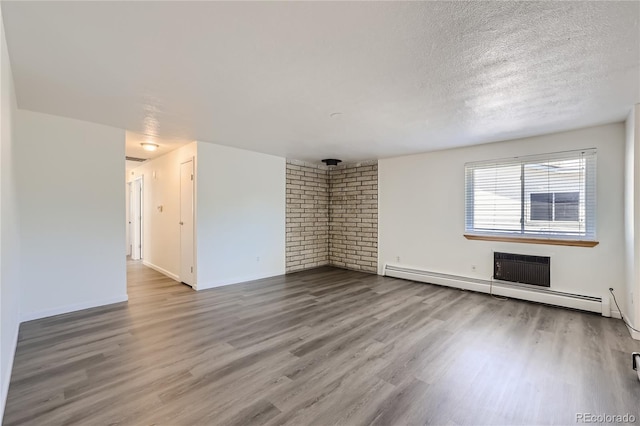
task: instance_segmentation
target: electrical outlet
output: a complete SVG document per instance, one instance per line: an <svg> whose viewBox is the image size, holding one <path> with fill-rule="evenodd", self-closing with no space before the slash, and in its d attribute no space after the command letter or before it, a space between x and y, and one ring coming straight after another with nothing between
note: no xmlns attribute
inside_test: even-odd
<svg viewBox="0 0 640 426"><path fill-rule="evenodd" d="M260 262L260 258L258 255L256 258L257 263L258 262Z"/></svg>
<svg viewBox="0 0 640 426"><path fill-rule="evenodd" d="M400 256L396 256L396 262L400 263Z"/></svg>

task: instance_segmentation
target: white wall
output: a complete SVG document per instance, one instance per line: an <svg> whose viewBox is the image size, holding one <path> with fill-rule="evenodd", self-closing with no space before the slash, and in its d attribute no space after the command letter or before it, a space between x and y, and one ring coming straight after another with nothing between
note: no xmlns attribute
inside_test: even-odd
<svg viewBox="0 0 640 426"><path fill-rule="evenodd" d="M1 15L0 16L1 54L0 59L0 193L0 375L0 424L4 411L17 340L20 318L20 246L18 229L19 225L19 218L15 184L15 169L13 165L14 149L14 128L13 123L15 115L16 105L12 76Z"/></svg>
<svg viewBox="0 0 640 426"><path fill-rule="evenodd" d="M125 237L125 204L122 177L125 173L124 154L125 135L123 130L76 120L26 111L18 109L16 125L17 148L15 165L18 179L18 200L20 208L20 231L22 254L22 319L28 320L95 306L126 300Z"/></svg>
<svg viewBox="0 0 640 426"><path fill-rule="evenodd" d="M198 156L196 181L197 205L196 213L197 257L197 290L281 274L285 274L285 187L286 181L285 174L286 162L284 158L206 143L198 142Z"/></svg>
<svg viewBox="0 0 640 426"><path fill-rule="evenodd" d="M625 313L627 314L627 319L635 328L639 328L640 322L640 203L640 132L638 128L640 124L640 105L636 105L630 112L626 122L625 165L625 243L626 265L626 285L625 292L627 300ZM640 333L634 333L634 336L640 337Z"/></svg>
<svg viewBox="0 0 640 426"><path fill-rule="evenodd" d="M623 213L623 181L625 128L622 122L579 130L517 140L380 160L379 165L379 262L380 274L385 263L398 263L437 272L489 280L492 275L493 251L500 251L551 256L551 283L554 290L600 297L608 295L608 287L614 287L622 306L626 306ZM464 166L466 162L554 152L597 147L597 238L600 244L592 248L478 241L464 239Z"/></svg>
<svg viewBox="0 0 640 426"><path fill-rule="evenodd" d="M180 265L180 164L196 157L196 143L194 142L144 163L140 166L132 170L128 177L129 182L142 175L144 180L143 198L143 263L177 280L179 279ZM162 205L162 212L157 208Z"/></svg>

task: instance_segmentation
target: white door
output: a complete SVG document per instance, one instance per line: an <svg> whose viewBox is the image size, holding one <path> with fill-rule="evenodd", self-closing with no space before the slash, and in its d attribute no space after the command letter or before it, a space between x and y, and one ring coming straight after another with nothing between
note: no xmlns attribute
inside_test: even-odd
<svg viewBox="0 0 640 426"><path fill-rule="evenodd" d="M143 181L141 177L134 180L132 186L131 209L131 219L132 223L131 234L132 245L131 256L132 260L138 260L142 258L142 231L143 223L142 219L143 211Z"/></svg>
<svg viewBox="0 0 640 426"><path fill-rule="evenodd" d="M194 239L194 174L193 159L181 164L180 169L180 248L181 252L180 271L180 281L193 287L195 283Z"/></svg>

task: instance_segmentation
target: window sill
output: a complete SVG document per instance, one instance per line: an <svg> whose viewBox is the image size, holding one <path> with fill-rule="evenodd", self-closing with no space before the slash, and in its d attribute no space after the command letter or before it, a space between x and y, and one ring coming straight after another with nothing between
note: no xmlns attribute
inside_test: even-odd
<svg viewBox="0 0 640 426"><path fill-rule="evenodd" d="M509 242L529 244L562 245L561 246L589 247L593 247L599 244L599 241L578 240L558 239L536 238L523 237L503 236L484 235L468 234L464 234L464 237L469 240L493 241L502 242Z"/></svg>

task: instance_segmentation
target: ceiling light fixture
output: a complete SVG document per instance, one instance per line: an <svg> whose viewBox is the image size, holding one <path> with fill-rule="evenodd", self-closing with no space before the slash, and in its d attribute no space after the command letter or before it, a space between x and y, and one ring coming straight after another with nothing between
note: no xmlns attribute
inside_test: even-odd
<svg viewBox="0 0 640 426"><path fill-rule="evenodd" d="M155 151L158 149L159 145L154 143L146 142L145 143L141 143L142 148L147 151Z"/></svg>

